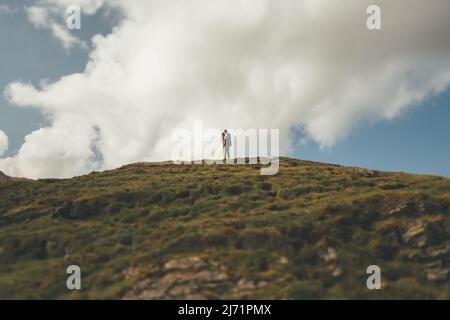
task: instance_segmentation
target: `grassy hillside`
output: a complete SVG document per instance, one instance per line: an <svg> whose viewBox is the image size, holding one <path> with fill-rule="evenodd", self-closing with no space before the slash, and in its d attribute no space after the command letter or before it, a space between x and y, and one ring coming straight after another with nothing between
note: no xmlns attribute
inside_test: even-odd
<svg viewBox="0 0 450 320"><path fill-rule="evenodd" d="M0 183L0 298L122 299L209 298L280 298L297 299L320 298L445 298L450 299L450 180L441 177L372 171L282 158L280 172L274 176L260 176L259 165L180 165L143 163L126 166L119 169L65 180L5 180ZM66 266L77 264L82 268L82 291L66 290ZM366 286L366 267L373 264L380 265L382 273L382 290L368 290Z"/></svg>

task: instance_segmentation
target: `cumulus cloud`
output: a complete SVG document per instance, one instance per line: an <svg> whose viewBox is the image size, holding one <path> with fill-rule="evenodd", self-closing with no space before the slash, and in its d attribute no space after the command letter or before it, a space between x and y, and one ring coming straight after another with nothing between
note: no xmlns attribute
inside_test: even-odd
<svg viewBox="0 0 450 320"><path fill-rule="evenodd" d="M8 150L9 144L7 135L2 131L0 129L0 156L4 154L4 152Z"/></svg>
<svg viewBox="0 0 450 320"><path fill-rule="evenodd" d="M53 35L59 40L60 40L66 50L70 49L76 46L86 48L86 44L74 36L63 26L52 17L51 10L44 7L38 6L31 6L25 8L29 21L37 28L43 28L51 30Z"/></svg>
<svg viewBox="0 0 450 320"><path fill-rule="evenodd" d="M34 5L25 7L28 19L36 28L41 28L50 30L55 38L58 39L66 50L76 47L87 48L87 44L72 34L67 28L65 22L67 18L67 8L74 5L78 6L83 9L83 15L91 15L96 13L98 9L105 5L105 0L40 0ZM115 3L111 0L111 4Z"/></svg>
<svg viewBox="0 0 450 320"><path fill-rule="evenodd" d="M448 88L450 81L450 21L447 17L450 7L448 0L423 1L419 0L377 1L382 10L382 30L370 31L366 28L366 8L374 2L367 0L334 1L330 0L252 0L199 0L191 1L159 0L103 0L78 0L84 12L93 13L102 6L109 6L121 11L123 19L110 35L93 37L89 61L83 73L68 75L55 82L37 87L15 81L5 88L5 95L14 105L32 107L52 116L53 124L30 134L16 157L0 160L0 168L10 174L32 177L66 177L84 173L95 167L105 169L136 161L164 160L170 158L170 136L175 128L189 128L194 121L201 121L206 128L281 128L280 138L285 150L298 141L292 141L291 131L295 130L324 147L332 146L348 136L355 127L369 123L398 117L424 100ZM45 0L38 5L48 11L65 1Z"/></svg>

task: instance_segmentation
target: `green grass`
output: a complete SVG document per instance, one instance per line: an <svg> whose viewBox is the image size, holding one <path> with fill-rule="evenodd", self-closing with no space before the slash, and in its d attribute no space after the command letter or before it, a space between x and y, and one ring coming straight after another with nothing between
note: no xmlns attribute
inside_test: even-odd
<svg viewBox="0 0 450 320"><path fill-rule="evenodd" d="M260 176L259 165L178 165L143 163L125 166L119 169L63 180L17 180L0 186L0 299L120 299L141 290L146 279L156 288L162 288L169 275L173 275L169 286L179 288L181 298L261 298L314 299L318 298L395 299L407 298L450 299L449 277L438 280L427 279L430 263L440 262L441 270L450 266L450 180L440 177L399 173L376 172L372 175L359 169L281 158L279 175ZM207 265L197 267L214 275L226 273L226 280L206 280L210 275L192 265L173 274L163 268L169 260L182 261L183 257L198 257ZM82 268L82 290L73 292L66 289L66 267L75 263ZM366 267L372 264L380 265L382 272L382 291L373 291L366 289ZM336 258L326 262L322 255L329 247L335 250ZM158 297L173 298L168 290ZM138 270L131 276L125 276L129 270ZM418 224L417 235L409 236L407 232L414 233ZM176 276L188 279L176 281Z"/></svg>

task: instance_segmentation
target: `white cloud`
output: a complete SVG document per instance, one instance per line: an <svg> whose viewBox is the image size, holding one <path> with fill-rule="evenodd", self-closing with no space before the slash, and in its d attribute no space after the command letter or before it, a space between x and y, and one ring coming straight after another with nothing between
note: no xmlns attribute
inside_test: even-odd
<svg viewBox="0 0 450 320"><path fill-rule="evenodd" d="M34 5L25 7L28 19L36 28L41 28L50 30L55 38L58 39L66 50L76 47L87 48L87 44L78 38L67 28L66 23L67 15L66 11L69 6L76 5L82 8L82 15L93 15L105 4L105 0L40 0ZM110 1L111 6L115 1Z"/></svg>
<svg viewBox="0 0 450 320"><path fill-rule="evenodd" d="M48 14L49 16L48 10L42 7L36 6L29 6L31 7L26 7L25 9L27 13L29 21L37 28L48 27L49 21L49 19Z"/></svg>
<svg viewBox="0 0 450 320"><path fill-rule="evenodd" d="M9 144L7 135L2 131L0 129L0 156L2 155L8 150Z"/></svg>
<svg viewBox="0 0 450 320"><path fill-rule="evenodd" d="M42 6L31 6L25 8L29 21L37 28L42 28L51 30L54 37L58 39L62 43L63 47L67 50L77 46L84 48L88 47L85 43L73 35L67 27L61 22L57 21L52 13L54 11L54 7L47 8Z"/></svg>
<svg viewBox="0 0 450 320"><path fill-rule="evenodd" d="M377 1L382 9L382 31L369 31L366 27L366 8L373 2L368 0L307 0L303 1L281 0L237 0L159 1L137 0L93 1L77 1L94 13L102 5L115 6L125 18L107 37L95 36L86 70L81 74L73 74L39 88L14 81L5 90L5 94L16 106L31 106L51 115L54 120L52 126L30 134L16 157L0 160L0 169L10 174L34 177L66 177L86 172L99 163L95 153L101 153L102 168L110 168L135 161L162 160L170 157L170 136L174 128L188 127L192 121L201 120L205 128L281 128L281 139L287 149L290 144L289 129L296 127L323 147L331 146L347 137L355 127L381 120L394 118L428 98L446 89L450 82L450 21L447 17L450 5L447 0L422 1L418 0ZM38 5L51 11L57 0L46 0Z"/></svg>

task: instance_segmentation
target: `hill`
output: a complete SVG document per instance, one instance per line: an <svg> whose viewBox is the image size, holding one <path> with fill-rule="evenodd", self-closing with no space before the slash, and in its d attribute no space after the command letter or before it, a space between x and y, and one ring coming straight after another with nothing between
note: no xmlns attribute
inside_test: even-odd
<svg viewBox="0 0 450 320"><path fill-rule="evenodd" d="M422 298L437 299L450 298L449 276L450 254L450 180L442 177L383 172L281 158L280 171L276 176L260 176L260 165L179 165L164 163L139 163L112 170L64 180L13 180L0 184L0 298L69 299L161 299L222 298L307 299L318 298L373 299ZM66 267L72 264L79 265L82 271L82 291L69 291L66 287ZM368 290L366 286L366 268L373 264L381 266L382 290Z"/></svg>
<svg viewBox="0 0 450 320"><path fill-rule="evenodd" d="M4 172L0 171L0 184L5 184L10 182L11 180L11 178L3 173Z"/></svg>

